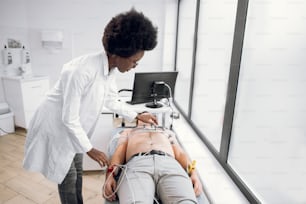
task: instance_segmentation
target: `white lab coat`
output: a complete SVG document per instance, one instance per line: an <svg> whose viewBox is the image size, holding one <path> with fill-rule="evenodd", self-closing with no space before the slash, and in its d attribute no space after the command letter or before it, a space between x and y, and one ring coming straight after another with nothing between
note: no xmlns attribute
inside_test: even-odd
<svg viewBox="0 0 306 204"><path fill-rule="evenodd" d="M25 156L23 165L25 169L42 173L47 178L58 183L62 182L70 167L72 161L75 154L88 152L93 147L89 139L94 129L100 113L101 113L103 106L131 120L135 118L137 113L126 108L125 104L118 101L118 96L115 78L115 73L117 70L108 71L108 62L106 54L101 52L87 55L77 58L64 65L59 79L54 87L49 93L36 112L33 117L28 128L25 146Z"/></svg>

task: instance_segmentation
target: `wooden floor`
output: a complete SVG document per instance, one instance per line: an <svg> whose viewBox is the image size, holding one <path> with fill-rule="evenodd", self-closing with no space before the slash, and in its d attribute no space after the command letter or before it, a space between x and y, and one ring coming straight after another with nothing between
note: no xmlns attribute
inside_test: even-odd
<svg viewBox="0 0 306 204"><path fill-rule="evenodd" d="M17 129L15 134L9 134L0 136L0 204L34 204L38 203L51 204L59 204L60 202L57 190L57 184L49 181L39 174L26 171L22 168L23 153L25 138L25 131L22 129ZM103 204L104 200L101 195L101 190L105 177L104 173L101 170L96 172L85 172L83 178L83 198L85 204Z"/></svg>

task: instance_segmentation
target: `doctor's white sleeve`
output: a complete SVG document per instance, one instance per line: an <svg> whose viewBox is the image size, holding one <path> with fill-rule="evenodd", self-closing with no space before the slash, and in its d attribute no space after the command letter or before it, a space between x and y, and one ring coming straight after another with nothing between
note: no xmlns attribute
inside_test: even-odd
<svg viewBox="0 0 306 204"><path fill-rule="evenodd" d="M123 102L119 101L119 98L118 91L115 79L115 77L114 76L110 82L108 92L105 98L105 107L106 107L110 110L122 116L127 119L127 120L132 121L136 118L137 114L137 112L133 110L132 110Z"/></svg>
<svg viewBox="0 0 306 204"><path fill-rule="evenodd" d="M74 146L78 152L88 152L93 147L86 133L82 127L80 120L80 109L81 99L82 95L90 77L86 76L86 73L77 73L80 71L66 71L62 76L63 103L62 114L62 121L67 128L72 140Z"/></svg>

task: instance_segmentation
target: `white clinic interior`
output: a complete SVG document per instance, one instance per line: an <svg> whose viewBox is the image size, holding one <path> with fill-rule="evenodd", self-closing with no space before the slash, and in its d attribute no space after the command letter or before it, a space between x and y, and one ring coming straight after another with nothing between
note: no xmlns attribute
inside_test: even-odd
<svg viewBox="0 0 306 204"><path fill-rule="evenodd" d="M4 130L8 127L12 134L19 127L26 129L35 107L39 105L41 95L47 93L59 77L63 64L76 57L103 49L101 39L105 26L112 17L119 13L135 8L149 18L158 28L158 43L156 48L146 52L136 69L124 74L118 72L117 78L118 89L133 89L134 72L147 72L178 71L172 106L179 119L170 119L165 122L171 122L180 142L190 157L197 162L197 170L202 180L204 191L210 204L229 204L259 203L268 204L295 204L306 203L306 150L306 93L304 89L306 85L306 59L304 55L306 51L306 1L292 0L273 1L269 0L158 0L153 1L143 0L91 0L87 1L77 0L0 0L0 73L1 77L0 90L0 106L19 106L27 105L28 108L18 108L13 111L14 115L0 112L1 137L10 137ZM106 111L102 117L109 120L107 124L101 124L102 134L112 133L113 115ZM40 86L39 90L27 85L29 81ZM1 182L1 186L5 188L5 182ZM23 115L19 120L16 115Z"/></svg>

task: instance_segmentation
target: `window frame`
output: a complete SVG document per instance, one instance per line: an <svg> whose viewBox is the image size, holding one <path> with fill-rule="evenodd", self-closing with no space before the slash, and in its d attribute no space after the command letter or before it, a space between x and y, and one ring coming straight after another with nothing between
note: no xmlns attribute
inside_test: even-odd
<svg viewBox="0 0 306 204"><path fill-rule="evenodd" d="M234 34L231 56L229 75L226 98L221 140L220 148L220 152L218 152L204 135L191 120L192 105L194 93L194 83L196 55L197 49L198 26L201 0L197 0L195 20L194 38L193 45L191 79L189 100L188 113L184 112L174 97L174 103L177 108L185 119L214 156L243 194L252 203L260 203L259 199L254 194L235 172L227 162L229 153L231 135L235 106L241 60L244 36L247 17L248 4L249 0L238 0L235 23ZM178 42L179 20L177 20L176 40L174 70L176 70ZM178 0L177 19L179 19L180 11L180 4L182 0Z"/></svg>

